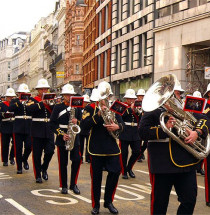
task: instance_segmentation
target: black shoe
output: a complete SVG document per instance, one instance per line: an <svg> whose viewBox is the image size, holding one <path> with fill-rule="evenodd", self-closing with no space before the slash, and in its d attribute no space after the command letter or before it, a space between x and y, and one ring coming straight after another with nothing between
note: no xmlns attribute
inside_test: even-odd
<svg viewBox="0 0 210 215"><path fill-rule="evenodd" d="M72 185L74 186L70 186L70 190L72 190L75 194L79 195L80 194L80 190L78 189L77 185Z"/></svg>
<svg viewBox="0 0 210 215"><path fill-rule="evenodd" d="M143 153L141 156L142 161L143 160L145 160L145 155Z"/></svg>
<svg viewBox="0 0 210 215"><path fill-rule="evenodd" d="M200 170L196 172L201 174L199 175L205 176L205 172L202 168L201 170Z"/></svg>
<svg viewBox="0 0 210 215"><path fill-rule="evenodd" d="M3 166L8 166L8 162L3 162Z"/></svg>
<svg viewBox="0 0 210 215"><path fill-rule="evenodd" d="M129 170L128 173L131 178L135 178L135 175L132 170Z"/></svg>
<svg viewBox="0 0 210 215"><path fill-rule="evenodd" d="M104 207L109 209L110 213L114 214L118 214L118 210L116 209L112 203L107 204L105 203L104 202Z"/></svg>
<svg viewBox="0 0 210 215"><path fill-rule="evenodd" d="M22 174L22 170L17 170L17 174Z"/></svg>
<svg viewBox="0 0 210 215"><path fill-rule="evenodd" d="M68 194L68 189L66 188L62 188L61 193L64 194Z"/></svg>
<svg viewBox="0 0 210 215"><path fill-rule="evenodd" d="M15 165L15 163L14 159L11 159L10 162L11 165Z"/></svg>
<svg viewBox="0 0 210 215"><path fill-rule="evenodd" d="M42 179L41 178L37 178L36 181L36 183L42 183Z"/></svg>
<svg viewBox="0 0 210 215"><path fill-rule="evenodd" d="M43 169L42 173L42 177L44 180L48 180L48 176L47 171L44 171Z"/></svg>
<svg viewBox="0 0 210 215"><path fill-rule="evenodd" d="M23 166L25 170L29 170L29 165L27 161L24 161L23 164Z"/></svg>
<svg viewBox="0 0 210 215"><path fill-rule="evenodd" d="M128 177L127 173L126 173L122 175L123 180L124 179L128 179Z"/></svg>
<svg viewBox="0 0 210 215"><path fill-rule="evenodd" d="M206 206L210 207L210 202L206 202Z"/></svg>
<svg viewBox="0 0 210 215"><path fill-rule="evenodd" d="M136 162L143 162L142 159L140 159Z"/></svg>
<svg viewBox="0 0 210 215"><path fill-rule="evenodd" d="M99 208L93 208L91 212L91 214L95 215L93 214L99 214Z"/></svg>

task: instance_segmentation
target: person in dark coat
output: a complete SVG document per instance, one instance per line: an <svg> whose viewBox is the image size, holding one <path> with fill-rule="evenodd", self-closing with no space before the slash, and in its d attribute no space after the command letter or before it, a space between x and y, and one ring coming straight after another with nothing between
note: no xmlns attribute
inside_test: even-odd
<svg viewBox="0 0 210 215"><path fill-rule="evenodd" d="M59 173L60 187L62 188L61 193L66 194L68 193L67 176L68 157L69 151L66 145L66 141L70 140L70 138L75 139L72 148L73 148L70 152L70 158L72 162L71 168L71 172L70 189L76 194L80 194L80 190L77 186L77 181L79 173L80 166L82 161L81 158L81 154L79 148L79 134L74 134L76 135L69 136L68 132L69 126L74 125L74 126L80 123L81 117L81 111L79 108L75 108L70 107L70 100L71 96L75 95L74 89L72 85L68 84L63 86L61 95L63 95L64 101L60 104L55 105L50 120L50 127L53 133L57 135L55 144L57 145L58 158L59 168ZM72 112L75 111L75 115L74 112Z"/></svg>
<svg viewBox="0 0 210 215"><path fill-rule="evenodd" d="M37 84L36 88L38 92L38 95L33 98L31 103L28 103L27 109L26 109L29 114L32 115L31 133L32 139L32 153L34 173L36 181L36 183L42 183L42 179L43 178L44 180L48 180L48 175L47 171L50 162L54 153L55 146L54 143L54 135L50 128L49 124L50 118L52 112L53 106L50 106L47 101L42 99L44 93L47 93L50 87L46 79L40 79ZM43 151L44 149L44 153L43 162L41 162L41 160ZM41 177L41 172L42 174L42 178Z"/></svg>
<svg viewBox="0 0 210 215"><path fill-rule="evenodd" d="M109 102L109 95L112 95L111 86L106 82L101 82L98 87L100 98L99 105L93 103L85 108L86 113L81 123L82 128L91 130L89 139L88 144L88 151L90 155L91 163L90 169L91 175L91 190L92 206L93 208L91 212L93 214L98 214L100 207L101 186L102 180L102 173L104 168L108 173L105 188L104 203L104 207L109 209L112 214L117 214L118 210L112 204L117 186L118 181L121 170L119 157L120 153L120 149L116 140L110 133L120 132L123 130L124 126L121 116L115 113L115 117L118 123L117 124L112 121L109 125L104 123L104 111L110 108L105 105Z"/></svg>
<svg viewBox="0 0 210 215"><path fill-rule="evenodd" d="M134 107L134 103L137 97L136 98L135 91L132 89L127 89L124 97L126 100L125 105L126 103L129 107L125 112L122 117L123 120L125 124L125 128L124 130L120 135L119 140L120 138L121 156L121 157L122 179L128 179L128 177L127 172L131 178L135 178L135 174L133 173L132 169L134 165L140 156L141 141L139 135L138 130L138 126L140 114ZM129 147L130 146L132 151L131 154L130 158L128 160L128 153Z"/></svg>
<svg viewBox="0 0 210 215"><path fill-rule="evenodd" d="M15 92L13 88L8 88L5 95L6 99L6 101L4 101L1 103L0 104L0 110L1 130L1 151L3 166L8 166L8 155L9 157L10 163L11 165L15 165L14 156L15 156L14 149L13 134L14 114L9 112L9 108L11 100L16 96ZM10 143L11 141L12 145L9 154Z"/></svg>

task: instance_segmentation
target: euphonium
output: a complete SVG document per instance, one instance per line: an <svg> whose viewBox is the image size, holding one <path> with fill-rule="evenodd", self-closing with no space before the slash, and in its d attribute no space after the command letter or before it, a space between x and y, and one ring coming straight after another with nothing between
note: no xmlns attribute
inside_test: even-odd
<svg viewBox="0 0 210 215"><path fill-rule="evenodd" d="M176 76L171 74L163 77L156 81L149 89L144 97L142 104L143 110L147 112L153 111L161 106L163 106L166 111L160 115L160 124L164 132L165 132L172 138L196 158L200 160L206 158L210 152L210 139L209 134L204 142L200 139L197 139L194 143L190 144L185 144L184 140L188 135L187 128L193 131L197 123L197 119L190 113L182 110L182 105L181 101L174 96L174 89L176 81ZM174 125L174 129L176 129L177 136L171 130L166 127L165 121L165 117L170 117L170 116L174 117L176 121Z"/></svg>
<svg viewBox="0 0 210 215"><path fill-rule="evenodd" d="M98 105L100 112L101 110L101 115L104 121L105 125L110 125L113 121L115 124L119 124L118 123L115 117L115 113L111 111L110 110L109 96L112 94L111 88L110 84L104 81L105 82L101 82L98 88L99 96L99 105ZM114 139L118 139L119 137L119 131L117 130L109 132L110 134ZM107 106L106 107L106 109L102 110L101 107L103 105Z"/></svg>
<svg viewBox="0 0 210 215"><path fill-rule="evenodd" d="M69 122L68 124L67 135L69 135L70 139L65 142L65 146L66 150L71 151L74 147L75 138L78 133L80 133L81 130L79 126L73 123L72 124L72 119L75 118L75 108L71 108L70 113Z"/></svg>

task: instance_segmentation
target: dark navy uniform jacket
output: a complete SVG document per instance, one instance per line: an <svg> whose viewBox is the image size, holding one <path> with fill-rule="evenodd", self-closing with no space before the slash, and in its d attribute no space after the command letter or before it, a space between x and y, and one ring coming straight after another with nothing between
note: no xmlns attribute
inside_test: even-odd
<svg viewBox="0 0 210 215"><path fill-rule="evenodd" d="M45 138L52 138L53 133L52 132L50 129L49 122L51 114L53 107L50 106L45 104L42 102L40 97L36 96L37 97L32 98L33 102L33 104L30 104L26 109L29 114L32 115L31 134L32 137ZM43 120L44 118L44 121L38 121L39 119Z"/></svg>
<svg viewBox="0 0 210 215"><path fill-rule="evenodd" d="M24 134L30 135L31 124L32 118L26 109L26 105L23 105L18 98L16 99L12 99L12 101L10 103L9 110L10 112L14 112L15 116L15 119L13 129L13 133Z"/></svg>
<svg viewBox="0 0 210 215"><path fill-rule="evenodd" d="M59 146L65 145L65 141L63 139L63 134L66 133L67 133L67 128L63 128L61 127L68 126L70 114L70 110L71 108L63 102L61 104L57 104L54 108L52 114L50 118L50 127L51 131L57 135L55 144ZM78 121L78 124L80 124L81 116L81 109L77 108L75 110L75 117ZM75 141L74 145L77 146L79 145L79 135L76 135Z"/></svg>
<svg viewBox="0 0 210 215"><path fill-rule="evenodd" d="M87 136L90 134L90 129L88 128L89 129L82 127L81 126L81 130L80 135ZM82 112L82 116L81 121L85 119L87 114L87 111L85 109L85 108L81 110ZM87 107L89 105L88 103Z"/></svg>
<svg viewBox="0 0 210 215"><path fill-rule="evenodd" d="M210 118L210 100L208 100L205 107L204 114L206 114L207 117Z"/></svg>
<svg viewBox="0 0 210 215"><path fill-rule="evenodd" d="M90 134L88 142L88 151L91 155L100 156L108 156L119 155L121 152L116 140L112 137L104 126L103 127L104 122L103 118L96 113L100 110L99 109L94 103L85 107L86 115L81 122L81 127L85 129L90 129ZM124 126L124 124L120 115L116 114L115 115L117 120L119 124L120 130L121 131L123 130Z"/></svg>
<svg viewBox="0 0 210 215"><path fill-rule="evenodd" d="M125 124L125 128L123 132L121 133L119 138L120 140L129 141L136 141L140 140L139 134L138 131L139 117L140 116L136 113L129 107L125 112L122 117L123 120ZM131 125L126 125L127 123Z"/></svg>
<svg viewBox="0 0 210 215"><path fill-rule="evenodd" d="M0 104L0 112L1 128L1 133L10 134L14 133L13 132L14 117L8 117L10 118L5 117L4 113L9 112L9 107L10 103L6 101L5 101L1 103Z"/></svg>
<svg viewBox="0 0 210 215"><path fill-rule="evenodd" d="M160 115L165 109L159 108L151 112L145 112L142 118L140 123L139 132L143 140L148 141L149 164L150 172L153 173L171 173L188 172L195 168L198 161L195 157L186 150L179 144L173 140L164 132L160 126L160 118L159 120ZM195 128L201 129L203 133L201 137L205 139L208 133L208 128L210 127L210 123L207 117L202 114L192 114L199 120Z"/></svg>

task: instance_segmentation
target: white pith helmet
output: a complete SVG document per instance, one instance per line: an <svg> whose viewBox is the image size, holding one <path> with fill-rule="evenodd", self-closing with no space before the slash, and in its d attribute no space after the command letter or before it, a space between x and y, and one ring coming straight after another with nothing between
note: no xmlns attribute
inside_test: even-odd
<svg viewBox="0 0 210 215"><path fill-rule="evenodd" d="M204 92L204 97L207 96L209 95L207 95L210 90L210 82L207 87L207 89L205 93Z"/></svg>
<svg viewBox="0 0 210 215"><path fill-rule="evenodd" d="M202 98L202 96L200 92L199 91L195 91L193 94L193 97L197 97Z"/></svg>
<svg viewBox="0 0 210 215"><path fill-rule="evenodd" d="M36 89L45 88L50 88L50 87L47 80L43 78L39 80L38 81L38 85L37 83Z"/></svg>
<svg viewBox="0 0 210 215"><path fill-rule="evenodd" d="M182 89L181 84L178 80L177 78L176 80L174 90L175 90L179 91L183 93L183 92L186 90Z"/></svg>
<svg viewBox="0 0 210 215"><path fill-rule="evenodd" d="M69 84L65 84L62 89L62 92L60 93L61 95L65 94L69 94L72 95L76 94L74 90L74 89L73 85Z"/></svg>
<svg viewBox="0 0 210 215"><path fill-rule="evenodd" d="M99 83L98 87L99 99L100 100L106 99L108 96L113 95L113 93L111 89L111 86L108 82L104 81L100 83Z"/></svg>
<svg viewBox="0 0 210 215"><path fill-rule="evenodd" d="M90 97L86 94L82 96L84 97L84 101L85 102L89 103L90 101Z"/></svg>
<svg viewBox="0 0 210 215"><path fill-rule="evenodd" d="M99 101L99 96L98 89L95 89L95 87L92 91L91 95L90 100L94 102Z"/></svg>
<svg viewBox="0 0 210 215"><path fill-rule="evenodd" d="M124 97L122 98L131 98L136 99L137 98L135 94L135 91L132 89L127 89Z"/></svg>
<svg viewBox="0 0 210 215"><path fill-rule="evenodd" d="M6 91L5 97L12 97L16 96L15 92L13 88L8 88Z"/></svg>
<svg viewBox="0 0 210 215"><path fill-rule="evenodd" d="M144 97L145 93L145 90L143 89L139 89L136 95L138 96L143 95Z"/></svg>
<svg viewBox="0 0 210 215"><path fill-rule="evenodd" d="M20 84L17 91L16 92L20 93L21 92L25 93L29 93L30 91L27 84L23 83L21 84Z"/></svg>

